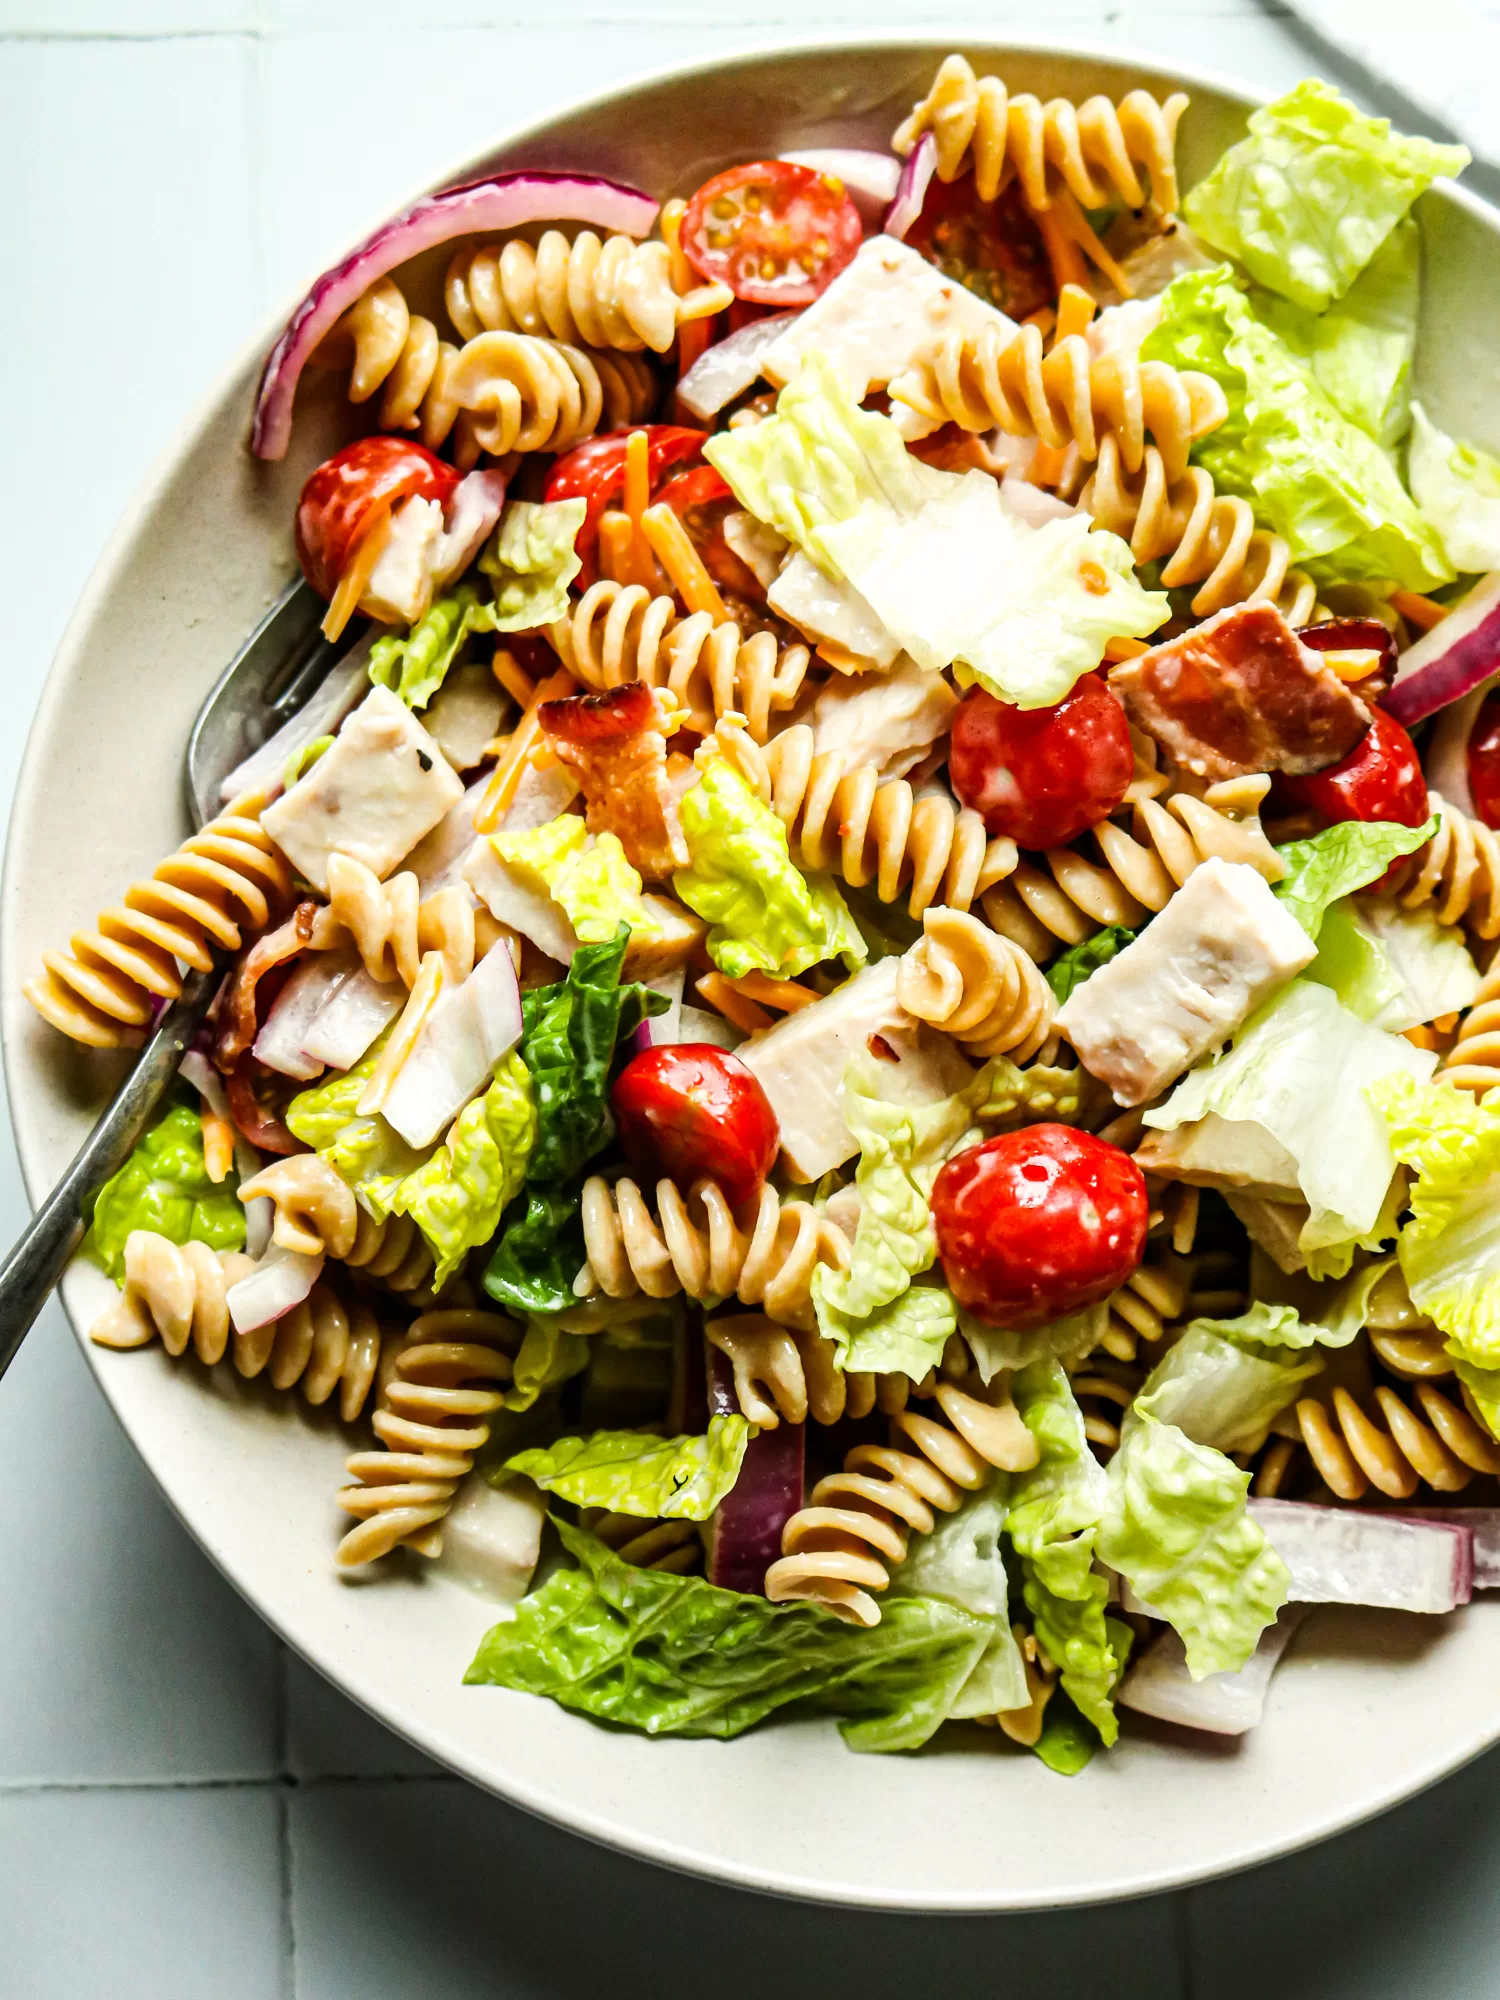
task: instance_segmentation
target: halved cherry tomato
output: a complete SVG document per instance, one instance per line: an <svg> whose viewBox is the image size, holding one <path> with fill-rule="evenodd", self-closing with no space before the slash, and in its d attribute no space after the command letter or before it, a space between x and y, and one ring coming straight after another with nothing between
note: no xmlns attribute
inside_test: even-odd
<svg viewBox="0 0 1500 2000"><path fill-rule="evenodd" d="M935 178L930 182L920 215L907 232L905 241L942 273L1018 320L1052 302L1055 290L1049 257L1034 218L1026 207L1018 183L1013 181L994 202L981 202L975 194L972 171L949 183Z"/></svg>
<svg viewBox="0 0 1500 2000"><path fill-rule="evenodd" d="M952 718L949 771L953 788L961 803L981 813L990 837L1009 837L1025 848L1039 850L1063 844L1105 819L1118 808L1134 774L1134 756L1124 709L1096 675L1086 675L1056 706L1023 711L976 687L967 694Z"/></svg>
<svg viewBox="0 0 1500 2000"><path fill-rule="evenodd" d="M813 169L785 161L761 161L730 169L706 182L691 199L682 221L681 246L691 265L705 280L726 282L739 300L780 309L810 304L854 257L864 234L859 213L840 181Z"/></svg>
<svg viewBox="0 0 1500 2000"><path fill-rule="evenodd" d="M407 497L415 496L446 503L463 476L420 444L408 439L379 435L356 440L319 466L304 484L296 513L296 545L299 562L310 585L324 598L332 600L352 552L379 511L388 510Z"/></svg>
<svg viewBox="0 0 1500 2000"><path fill-rule="evenodd" d="M686 1189L699 1179L715 1180L733 1208L755 1198L774 1161L779 1144L779 1124L759 1080L736 1055L710 1044L673 1044L644 1050L628 1063L613 1086L612 1102L626 1156L635 1171L651 1183L664 1174Z"/></svg>
<svg viewBox="0 0 1500 2000"><path fill-rule="evenodd" d="M623 491L626 452L629 429L593 437L556 460L546 481L545 498L548 502L582 496L586 502L586 515L575 541L575 551L583 558L584 568L578 582L585 587L593 578L594 551L598 537L600 519L610 500ZM699 457L708 433L704 430L672 425L642 425L648 441L648 474L653 490L667 468Z"/></svg>
<svg viewBox="0 0 1500 2000"><path fill-rule="evenodd" d="M1481 705L1469 738L1467 753L1467 772L1471 796L1480 819L1489 827L1500 828L1500 690L1487 696Z"/></svg>
<svg viewBox="0 0 1500 2000"><path fill-rule="evenodd" d="M729 546L723 534L723 522L739 505L725 479L712 467L704 465L673 476L659 490L655 497L673 508L681 518L711 577L723 592L756 605L764 601L766 591L754 573Z"/></svg>
<svg viewBox="0 0 1500 2000"><path fill-rule="evenodd" d="M965 1150L948 1161L937 1177L931 1199L939 1253L949 1286L960 1303L985 1323L1018 1331L1038 1327L1100 1300L1118 1288L1138 1265L1145 1246L1149 1206L1144 1177L1132 1158L1103 1140L1059 1124L1038 1124Z"/></svg>
<svg viewBox="0 0 1500 2000"><path fill-rule="evenodd" d="M1330 821L1389 821L1413 827L1423 825L1429 816L1427 787L1415 746L1405 729L1382 709L1371 710L1371 727L1350 752L1338 762L1311 775L1284 779L1285 794L1296 804L1317 811Z"/></svg>

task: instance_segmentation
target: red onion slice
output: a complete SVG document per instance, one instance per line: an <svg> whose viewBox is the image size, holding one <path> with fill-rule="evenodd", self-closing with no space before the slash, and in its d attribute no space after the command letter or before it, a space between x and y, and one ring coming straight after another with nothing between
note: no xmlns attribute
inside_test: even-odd
<svg viewBox="0 0 1500 2000"><path fill-rule="evenodd" d="M705 422L755 382L760 374L760 358L801 313L793 311L773 315L751 322L707 349L681 379L677 389L678 400L688 412Z"/></svg>
<svg viewBox="0 0 1500 2000"><path fill-rule="evenodd" d="M1470 789L1468 771L1468 745L1480 708L1498 683L1492 676L1438 714L1421 757L1430 790L1455 809L1472 818L1479 817Z"/></svg>
<svg viewBox="0 0 1500 2000"><path fill-rule="evenodd" d="M843 184L868 230L878 228L885 212L896 194L904 163L894 155L868 149L831 147L805 149L780 154L781 159L836 178Z"/></svg>
<svg viewBox="0 0 1500 2000"><path fill-rule="evenodd" d="M1475 1589L1500 1589L1500 1507L1458 1507L1454 1508L1414 1508L1402 1517L1417 1522L1433 1522L1471 1531L1474 1538L1474 1564L1473 1585Z"/></svg>
<svg viewBox="0 0 1500 2000"><path fill-rule="evenodd" d="M649 989L665 996L670 1004L666 1012L642 1021L630 1040L633 1051L639 1053L652 1047L679 1043L683 1038L681 1032L682 996L686 969L680 966L671 971L642 982Z"/></svg>
<svg viewBox="0 0 1500 2000"><path fill-rule="evenodd" d="M179 1067L181 1076L198 1091L210 1111L232 1124L232 1115L226 1090L221 1076L200 1049L190 1049L184 1056Z"/></svg>
<svg viewBox="0 0 1500 2000"><path fill-rule="evenodd" d="M1380 704L1398 721L1407 727L1469 693L1500 670L1500 570L1483 578L1458 606L1400 656L1395 682Z"/></svg>
<svg viewBox="0 0 1500 2000"><path fill-rule="evenodd" d="M1256 1650L1239 1671L1215 1673L1195 1682L1187 1672L1184 1641L1169 1627L1131 1667L1117 1698L1124 1707L1177 1725L1219 1735L1241 1736L1262 1721L1268 1688L1278 1662L1309 1607L1290 1603L1261 1635Z"/></svg>
<svg viewBox="0 0 1500 2000"><path fill-rule="evenodd" d="M490 177L423 198L377 230L315 283L293 314L266 362L252 423L251 448L260 458L282 459L289 445L295 389L306 361L343 312L377 280L421 252L464 235L509 230L534 222L573 220L604 230L642 238L654 224L660 204L635 188L600 177L561 172L525 171Z"/></svg>
<svg viewBox="0 0 1500 2000"><path fill-rule="evenodd" d="M803 1504L805 1426L781 1422L772 1430L752 1432L736 1483L709 1520L707 1540L708 1579L717 1586L763 1596L766 1569L780 1556L782 1526ZM709 1416L739 1412L730 1359L710 1343L705 1342Z"/></svg>
<svg viewBox="0 0 1500 2000"><path fill-rule="evenodd" d="M884 220L883 233L903 240L920 213L936 163L936 144L931 132L924 132L912 152L903 164L895 192Z"/></svg>
<svg viewBox="0 0 1500 2000"><path fill-rule="evenodd" d="M231 1320L237 1332L247 1333L282 1317L305 1301L322 1272L324 1256L308 1256L273 1245L251 1273L228 1289L226 1296Z"/></svg>
<svg viewBox="0 0 1500 2000"><path fill-rule="evenodd" d="M504 470L494 468L470 472L455 489L446 505L444 533L433 556L431 571L435 592L464 572L501 516L509 477Z"/></svg>
<svg viewBox="0 0 1500 2000"><path fill-rule="evenodd" d="M354 972L358 961L350 951L317 952L296 968L276 998L252 1046L254 1055L268 1068L300 1081L309 1081L322 1073L325 1061L306 1054L305 1037L324 1008Z"/></svg>
<svg viewBox="0 0 1500 2000"><path fill-rule="evenodd" d="M382 1030L405 1006L408 992L399 980L377 982L362 966L343 981L328 998L302 1038L302 1053L309 1059L337 1070L348 1070L361 1060Z"/></svg>
<svg viewBox="0 0 1500 2000"><path fill-rule="evenodd" d="M1248 1510L1291 1572L1290 1597L1295 1601L1344 1603L1430 1614L1442 1614L1470 1601L1473 1588L1475 1535L1470 1527L1344 1508L1271 1500L1253 1500Z"/></svg>

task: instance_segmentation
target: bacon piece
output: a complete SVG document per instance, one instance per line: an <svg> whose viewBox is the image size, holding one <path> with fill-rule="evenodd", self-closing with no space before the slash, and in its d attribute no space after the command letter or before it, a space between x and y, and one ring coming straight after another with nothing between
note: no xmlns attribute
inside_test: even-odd
<svg viewBox="0 0 1500 2000"><path fill-rule="evenodd" d="M290 1155L308 1150L289 1130L265 1093L277 1091L280 1080L252 1055L246 1053L227 1077L226 1092L232 1117L240 1134L260 1151L280 1155Z"/></svg>
<svg viewBox="0 0 1500 2000"><path fill-rule="evenodd" d="M677 808L677 791L669 773L663 723L668 720L656 691L639 681L624 683L606 692L544 703L538 715L560 761L576 772L585 799L587 827L594 833L614 832L632 865L647 879L660 880L688 865L689 855Z"/></svg>
<svg viewBox="0 0 1500 2000"><path fill-rule="evenodd" d="M223 1072L230 1073L258 1033L257 990L260 981L273 969L295 958L311 941L321 906L311 900L301 903L281 926L260 938L243 956L217 1001L217 1015L222 1024L214 1052L216 1065Z"/></svg>
<svg viewBox="0 0 1500 2000"><path fill-rule="evenodd" d="M1135 724L1155 737L1184 769L1212 782L1269 770L1304 776L1341 760L1369 728L1369 710L1312 648L1305 646L1273 603L1257 602L1231 607L1181 635L1113 668L1108 679Z"/></svg>

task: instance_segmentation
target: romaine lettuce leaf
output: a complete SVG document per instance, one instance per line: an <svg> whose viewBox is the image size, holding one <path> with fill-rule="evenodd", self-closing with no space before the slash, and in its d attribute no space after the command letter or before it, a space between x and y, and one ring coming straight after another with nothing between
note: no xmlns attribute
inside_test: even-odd
<svg viewBox="0 0 1500 2000"><path fill-rule="evenodd" d="M1304 1253L1367 1238L1382 1215L1397 1164L1381 1121L1363 1087L1393 1072L1429 1076L1436 1057L1404 1040L1373 1029L1343 1009L1328 988L1298 978L1251 1017L1226 1053L1190 1072L1162 1105L1144 1114L1146 1125L1167 1132L1214 1114L1230 1123L1257 1125L1289 1156L1311 1213L1298 1241Z"/></svg>
<svg viewBox="0 0 1500 2000"><path fill-rule="evenodd" d="M1367 1096L1386 1125L1396 1157L1416 1172L1409 1196L1412 1213L1397 1240L1397 1253L1413 1304L1449 1336L1449 1351L1480 1369L1500 1369L1500 1096L1492 1092L1479 1101L1447 1082L1423 1082L1399 1073L1371 1082Z"/></svg>
<svg viewBox="0 0 1500 2000"><path fill-rule="evenodd" d="M1251 1246L1251 1306L1238 1318L1193 1322L1226 1339L1257 1349L1325 1347L1336 1350L1350 1345L1366 1324L1371 1297L1378 1283L1394 1265L1394 1256L1377 1259L1335 1282L1319 1282L1303 1272L1285 1273L1260 1246Z"/></svg>
<svg viewBox="0 0 1500 2000"><path fill-rule="evenodd" d="M509 1412L530 1411L540 1400L586 1369L591 1353L588 1339L563 1327L555 1315L539 1314L528 1318L525 1334L514 1361L511 1385L506 1393L505 1406ZM570 1303L573 1297L569 1283L566 1290Z"/></svg>
<svg viewBox="0 0 1500 2000"><path fill-rule="evenodd" d="M1500 1442L1500 1369L1484 1370L1461 1358L1455 1358L1455 1371L1460 1381L1469 1392L1477 1406L1481 1420L1495 1438Z"/></svg>
<svg viewBox="0 0 1500 2000"><path fill-rule="evenodd" d="M1440 537L1450 560L1458 571L1483 573L1500 566L1500 459L1482 449L1455 440L1432 423L1420 403L1411 404L1412 428L1408 458L1408 473L1411 492Z"/></svg>
<svg viewBox="0 0 1500 2000"><path fill-rule="evenodd" d="M1148 1376L1134 1405L1164 1423L1175 1425L1197 1443L1228 1453L1257 1451L1264 1444L1272 1421L1298 1396L1302 1382L1320 1372L1323 1363L1317 1357L1288 1361L1257 1341L1258 1333L1289 1332L1285 1317L1254 1309L1239 1321L1193 1321ZM1315 1335L1299 1328L1304 1337L1283 1344L1306 1347Z"/></svg>
<svg viewBox="0 0 1500 2000"><path fill-rule="evenodd" d="M552 623L568 610L567 588L582 567L575 549L576 535L586 516L586 503L582 498L544 503L509 500L488 546L479 557L478 568L493 580L495 597L491 629L501 632L527 631Z"/></svg>
<svg viewBox="0 0 1500 2000"><path fill-rule="evenodd" d="M1124 925L1110 925L1066 950L1045 969L1044 977L1060 1005L1098 969L1109 962L1134 939L1137 934Z"/></svg>
<svg viewBox="0 0 1500 2000"><path fill-rule="evenodd" d="M495 854L541 895L550 895L567 917L576 937L583 943L601 943L613 938L622 921L635 932L650 933L656 928L642 899L642 878L628 861L618 837L610 832L590 837L580 816L566 812L546 825L511 834L500 832L490 838Z"/></svg>
<svg viewBox="0 0 1500 2000"><path fill-rule="evenodd" d="M423 709L438 692L470 633L496 631L495 605L481 601L475 584L463 581L455 590L435 600L427 612L402 635L388 633L377 640L370 650L369 671L371 682L394 692L410 709Z"/></svg>
<svg viewBox="0 0 1500 2000"><path fill-rule="evenodd" d="M1409 910L1389 896L1343 898L1327 911L1320 934L1318 957L1303 975L1333 989L1341 1004L1376 1027L1395 1034L1468 1007L1476 997L1481 977L1460 927L1443 925L1430 903Z"/></svg>
<svg viewBox="0 0 1500 2000"><path fill-rule="evenodd" d="M986 1385L1004 1370L1024 1369L1032 1364L1054 1358L1065 1361L1084 1355L1098 1345L1107 1327L1108 1304L1100 1303L1033 1330L1016 1332L987 1325L962 1308L957 1309L958 1327L971 1351L982 1380Z"/></svg>
<svg viewBox="0 0 1500 2000"><path fill-rule="evenodd" d="M281 783L284 791L289 791L314 763L332 746L335 739L332 735L321 735L304 743L291 753L283 767Z"/></svg>
<svg viewBox="0 0 1500 2000"><path fill-rule="evenodd" d="M442 1286L471 1250L489 1242L498 1227L502 1211L521 1188L536 1133L537 1122L527 1071L514 1049L500 1061L488 1089L460 1113L443 1142L422 1166L399 1184L390 1202L393 1212L412 1217L436 1258L433 1286Z"/></svg>
<svg viewBox="0 0 1500 2000"><path fill-rule="evenodd" d="M777 1709L807 1699L859 1720L844 1727L845 1738L857 1749L894 1750L919 1747L945 1718L991 1638L991 1623L940 1599L895 1597L874 1629L851 1626L813 1607L784 1605L718 1588L701 1578L629 1567L593 1537L561 1520L557 1530L580 1567L559 1572L521 1601L515 1618L488 1632L464 1678L469 1683L489 1683L550 1697L565 1706L652 1735L735 1737Z"/></svg>
<svg viewBox="0 0 1500 2000"><path fill-rule="evenodd" d="M1076 1776L1089 1764L1101 1745L1100 1732L1079 1710L1063 1690L1057 1689L1048 1703L1041 1734L1032 1752L1057 1775ZM1134 1640L1134 1632L1121 1620L1110 1618L1105 1623L1111 1647L1120 1664L1121 1676Z"/></svg>
<svg viewBox="0 0 1500 2000"><path fill-rule="evenodd" d="M566 1183L550 1188L527 1186L524 1202L514 1205L484 1275L485 1291L506 1310L522 1315L559 1313L579 1303L572 1287L586 1259L580 1211L583 1174Z"/></svg>
<svg viewBox="0 0 1500 2000"><path fill-rule="evenodd" d="M737 1481L750 1431L746 1418L736 1412L711 1416L706 1435L663 1438L639 1430L599 1431L588 1437L563 1437L544 1448L524 1451L507 1461L506 1471L527 1475L540 1487L576 1504L647 1519L707 1520Z"/></svg>
<svg viewBox="0 0 1500 2000"><path fill-rule="evenodd" d="M912 1278L932 1266L938 1250L929 1204L931 1188L945 1159L972 1124L964 1098L955 1095L926 1106L889 1103L882 1097L882 1079L874 1062L856 1058L846 1070L839 1100L845 1123L862 1150L854 1181L862 1199L849 1271L820 1267L812 1277L812 1294L821 1332L836 1345L838 1366L851 1371L904 1372L919 1380L937 1362L955 1325L953 1300L941 1286L910 1289Z"/></svg>
<svg viewBox="0 0 1500 2000"><path fill-rule="evenodd" d="M1079 1068L1066 1069L1034 1062L1023 1069L1003 1055L987 1062L966 1095L975 1118L987 1124L1019 1125L1034 1122L1076 1123L1081 1111L1083 1092L1088 1082L1088 1073Z"/></svg>
<svg viewBox="0 0 1500 2000"><path fill-rule="evenodd" d="M715 758L681 800L680 816L691 864L672 878L678 896L711 925L706 947L716 966L731 978L754 971L789 977L837 955L853 970L866 961L866 946L840 895L827 878L806 878L790 859L786 829L726 758Z"/></svg>
<svg viewBox="0 0 1500 2000"><path fill-rule="evenodd" d="M1393 822L1351 820L1332 824L1314 836L1282 846L1277 850L1288 871L1272 890L1313 940L1317 942L1325 914L1333 903L1377 880L1394 860L1411 853L1434 837L1439 827L1436 814L1416 829Z"/></svg>
<svg viewBox="0 0 1500 2000"><path fill-rule="evenodd" d="M1097 1543L1099 1557L1128 1581L1137 1596L1181 1635L1191 1678L1242 1667L1289 1594L1290 1574L1245 1508L1250 1477L1219 1451L1191 1440L1180 1428L1155 1416L1138 1401L1126 1417L1122 1440L1107 1469L1107 1495Z"/></svg>
<svg viewBox="0 0 1500 2000"><path fill-rule="evenodd" d="M223 1182L211 1181L204 1162L201 1115L196 1103L182 1097L173 1102L137 1143L125 1165L104 1185L95 1201L89 1242L91 1249L110 1276L123 1286L125 1243L132 1230L147 1230L167 1237L177 1245L200 1240L216 1250L241 1250L245 1241L245 1214L237 1195L238 1177L232 1168Z"/></svg>
<svg viewBox="0 0 1500 2000"><path fill-rule="evenodd" d="M1438 176L1459 174L1471 159L1467 149L1391 133L1389 121L1365 116L1326 83L1308 78L1274 103L1250 114L1248 137L1224 153L1211 173L1184 200L1182 213L1194 232L1213 248L1238 259L1261 284L1315 313L1343 296L1417 198Z"/></svg>
<svg viewBox="0 0 1500 2000"><path fill-rule="evenodd" d="M292 1097L284 1118L294 1136L313 1148L353 1191L374 1219L383 1220L394 1212L393 1201L401 1184L424 1164L430 1152L412 1148L380 1114L359 1118L356 1108L394 1030L385 1028L359 1063L347 1071L336 1073Z"/></svg>
<svg viewBox="0 0 1500 2000"><path fill-rule="evenodd" d="M945 1601L992 1623L992 1639L953 1702L948 1719L984 1716L1025 1705L1028 1697L1024 1665L1009 1620L1008 1589L1001 1535L1007 1512L1005 1476L999 1474L987 1486L966 1497L954 1513L940 1516L931 1534L914 1537L906 1559L892 1570L889 1597L912 1595Z"/></svg>
<svg viewBox="0 0 1500 2000"><path fill-rule="evenodd" d="M1038 1645L1059 1670L1062 1688L1110 1746L1119 1734L1111 1694L1123 1665L1123 1654L1117 1657L1106 1624L1107 1582L1094 1568L1095 1546L1106 1495L1106 1475L1088 1445L1080 1412L1066 1373L1057 1359L1034 1362L1013 1376L1011 1391L1016 1407L1039 1445L1038 1465L1012 1476L1008 1532L1022 1562L1024 1594Z"/></svg>
<svg viewBox="0 0 1500 2000"><path fill-rule="evenodd" d="M1410 378L1415 349L1420 295L1420 231L1409 217L1398 224L1343 298L1318 315L1266 291L1252 294L1253 308L1310 370L1337 410L1388 451L1393 451L1411 424Z"/></svg>
<svg viewBox="0 0 1500 2000"><path fill-rule="evenodd" d="M1437 536L1405 491L1390 461L1371 437L1339 413L1321 386L1272 330L1256 318L1227 266L1179 275L1162 296L1162 318L1140 348L1142 361L1160 360L1211 374L1224 390L1230 407L1226 422L1199 440L1192 453L1223 493L1249 499L1260 524L1286 537L1295 558L1321 582L1386 582L1421 591L1452 580L1454 572Z"/></svg>

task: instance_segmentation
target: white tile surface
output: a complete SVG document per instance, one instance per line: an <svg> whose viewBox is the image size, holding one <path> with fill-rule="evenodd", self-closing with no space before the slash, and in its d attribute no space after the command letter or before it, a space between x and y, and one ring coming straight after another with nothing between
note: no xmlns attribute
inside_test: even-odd
<svg viewBox="0 0 1500 2000"><path fill-rule="evenodd" d="M177 1527L124 1443L55 1312L42 1323L0 1392L9 1506L0 1560L0 2000L348 2000L356 1994L432 1997L763 1992L770 1977L789 2000L918 1991L1051 1998L1065 1981L1114 1994L1230 2000L1279 1988L1292 2000L1500 2000L1493 1885L1500 1872L1500 1754L1381 1823L1288 1863L1182 1898L1028 1919L927 1921L805 1909L671 1877L582 1844L448 1779L275 1645ZM0 512L7 578L6 728L0 732L0 797L8 794L34 693L78 587L149 457L263 311L407 189L516 120L660 63L842 25L892 34L937 23L1139 45L1281 88L1310 67L1306 45L1272 0L872 0L763 0L757 9L687 0L351 0L0 0L0 252L8 282L3 344L8 456ZM24 1208L8 1147L0 1148L0 1240L20 1226Z"/></svg>

